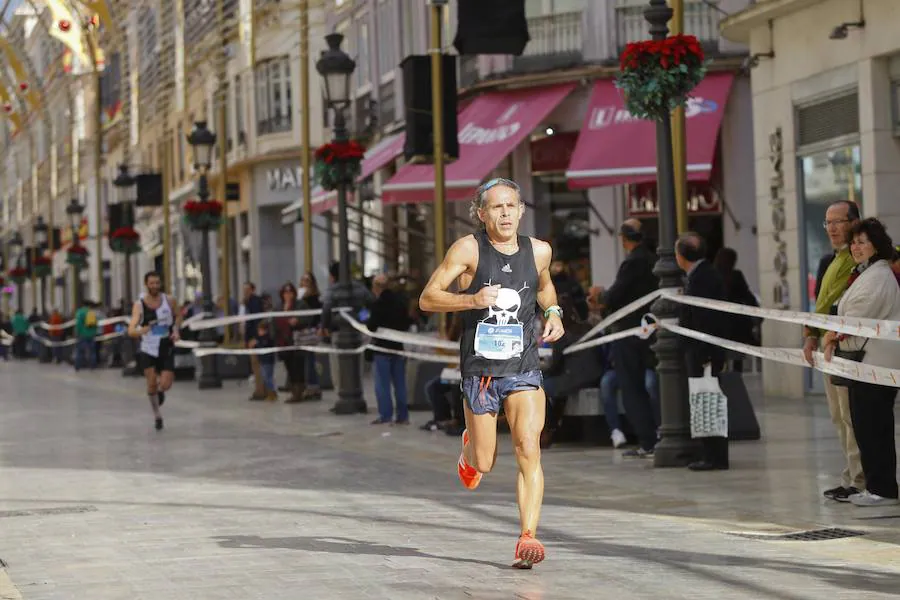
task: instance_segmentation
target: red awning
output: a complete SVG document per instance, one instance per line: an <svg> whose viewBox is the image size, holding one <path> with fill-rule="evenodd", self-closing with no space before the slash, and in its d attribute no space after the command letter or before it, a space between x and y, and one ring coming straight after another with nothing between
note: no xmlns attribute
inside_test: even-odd
<svg viewBox="0 0 900 600"><path fill-rule="evenodd" d="M635 119L624 107L623 97L612 80L602 80L595 84L587 113L567 174L569 187L575 189L635 183L656 181L656 125L653 121ZM732 73L715 73L707 76L695 89L686 110L687 176L689 180L708 180L712 170L719 130L733 79Z"/></svg>
<svg viewBox="0 0 900 600"><path fill-rule="evenodd" d="M402 154L405 138L405 134L399 133L384 138L366 151L361 166L361 173L357 180L360 181L370 176L376 171L382 168Z"/></svg>
<svg viewBox="0 0 900 600"><path fill-rule="evenodd" d="M574 82L548 87L491 92L477 98L468 105L459 116L459 132L460 156L458 160L448 165L445 172L447 199L454 200L470 198L478 186L516 146L532 132L575 86ZM403 166L382 188L382 200L385 205L393 204L431 202L434 195L434 173L432 165L410 165Z"/></svg>

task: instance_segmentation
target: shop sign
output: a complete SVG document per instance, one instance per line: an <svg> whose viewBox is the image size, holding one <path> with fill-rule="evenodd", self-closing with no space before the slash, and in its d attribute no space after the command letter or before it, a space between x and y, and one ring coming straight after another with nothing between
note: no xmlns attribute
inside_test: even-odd
<svg viewBox="0 0 900 600"><path fill-rule="evenodd" d="M302 181L302 170L300 166L295 167L281 167L271 168L266 171L266 179L269 191L281 191L299 189Z"/></svg>
<svg viewBox="0 0 900 600"><path fill-rule="evenodd" d="M658 215L659 209L655 183L628 185L627 211L631 217L652 217ZM689 184L687 203L688 213L693 215L712 214L720 214L722 210L722 204L718 193L713 186L707 183Z"/></svg>

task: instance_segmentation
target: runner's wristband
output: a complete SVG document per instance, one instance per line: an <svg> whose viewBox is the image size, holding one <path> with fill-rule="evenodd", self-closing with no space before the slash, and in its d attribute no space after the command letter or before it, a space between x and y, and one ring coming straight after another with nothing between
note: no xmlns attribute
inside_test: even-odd
<svg viewBox="0 0 900 600"><path fill-rule="evenodd" d="M544 319L548 318L550 314L556 314L560 318L562 318L562 311L561 307L557 305L554 305L547 308L544 312Z"/></svg>

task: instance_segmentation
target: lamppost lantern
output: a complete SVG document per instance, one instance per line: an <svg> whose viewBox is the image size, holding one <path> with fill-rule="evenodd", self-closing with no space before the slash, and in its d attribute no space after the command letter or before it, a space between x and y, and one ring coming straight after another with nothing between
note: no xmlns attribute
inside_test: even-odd
<svg viewBox="0 0 900 600"><path fill-rule="evenodd" d="M326 102L328 106L339 110L349 105L350 101L350 78L356 67L355 61L347 54L340 47L344 37L341 33L333 33L325 36L328 49L322 52L316 64L317 72L323 77L325 88Z"/></svg>
<svg viewBox="0 0 900 600"><path fill-rule="evenodd" d="M198 121L194 123L194 128L187 137L187 142L192 146L194 159L194 165L195 169L201 172L205 172L210 169L212 162L212 154L216 141L216 135L208 129L206 121Z"/></svg>
<svg viewBox="0 0 900 600"><path fill-rule="evenodd" d="M48 232L49 228L42 216L38 216L33 227L34 237L35 244L39 247L42 248L46 247L48 240Z"/></svg>
<svg viewBox="0 0 900 600"><path fill-rule="evenodd" d="M76 236L81 224L84 208L77 199L72 198L66 209L66 212L69 219L69 223L73 231L73 236Z"/></svg>
<svg viewBox="0 0 900 600"><path fill-rule="evenodd" d="M24 241L19 231L15 231L11 237L9 241L9 246L13 253L17 255L20 252L24 245Z"/></svg>
<svg viewBox="0 0 900 600"><path fill-rule="evenodd" d="M113 185L118 188L124 188L129 187L135 184L135 178L129 174L129 168L127 164L120 164L118 167L119 173L113 181Z"/></svg>

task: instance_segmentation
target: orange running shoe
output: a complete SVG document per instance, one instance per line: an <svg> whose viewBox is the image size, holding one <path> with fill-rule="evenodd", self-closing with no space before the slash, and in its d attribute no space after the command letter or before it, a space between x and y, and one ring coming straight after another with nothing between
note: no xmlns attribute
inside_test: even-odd
<svg viewBox="0 0 900 600"><path fill-rule="evenodd" d="M519 537L516 547L515 554L515 560L512 566L519 569L531 569L533 565L537 564L544 560L545 556L545 548L530 532L526 532Z"/></svg>
<svg viewBox="0 0 900 600"><path fill-rule="evenodd" d="M458 477L466 489L473 490L477 488L481 481L483 474L479 472L466 461L464 449L469 444L469 438L467 430L464 430L462 437L463 452L461 452L458 463Z"/></svg>

